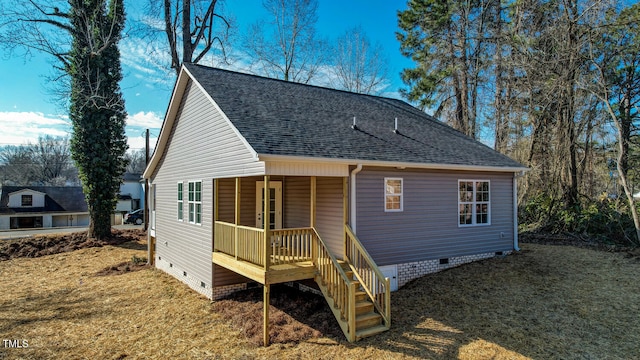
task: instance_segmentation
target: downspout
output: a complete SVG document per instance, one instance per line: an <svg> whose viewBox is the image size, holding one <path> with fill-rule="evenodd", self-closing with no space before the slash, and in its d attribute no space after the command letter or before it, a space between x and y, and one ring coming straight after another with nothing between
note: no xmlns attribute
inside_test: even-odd
<svg viewBox="0 0 640 360"><path fill-rule="evenodd" d="M519 173L514 173L513 180L513 187L512 185L513 193L513 235L513 246L515 251L520 251L518 243L518 203L517 182L517 178L524 176L524 171Z"/></svg>
<svg viewBox="0 0 640 360"><path fill-rule="evenodd" d="M356 174L362 170L362 164L357 164L356 168L351 171L350 178L351 183L350 190L350 220L351 218L350 225L352 230L354 234L357 234L356 229Z"/></svg>

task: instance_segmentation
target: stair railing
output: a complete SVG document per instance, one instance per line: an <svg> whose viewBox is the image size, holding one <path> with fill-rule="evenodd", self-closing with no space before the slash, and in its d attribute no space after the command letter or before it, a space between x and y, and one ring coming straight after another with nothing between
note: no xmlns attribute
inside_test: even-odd
<svg viewBox="0 0 640 360"><path fill-rule="evenodd" d="M345 260L349 262L354 274L380 314L383 318L384 324L389 329L391 324L390 303L390 282L389 278L385 277L361 243L350 227L351 226L345 224L346 239L345 248Z"/></svg>
<svg viewBox="0 0 640 360"><path fill-rule="evenodd" d="M356 340L356 314L355 303L356 283L349 278L340 264L317 233L313 228L315 234L313 244L314 263L318 274L316 279L325 297L332 299L333 303L330 306L348 341L352 342Z"/></svg>

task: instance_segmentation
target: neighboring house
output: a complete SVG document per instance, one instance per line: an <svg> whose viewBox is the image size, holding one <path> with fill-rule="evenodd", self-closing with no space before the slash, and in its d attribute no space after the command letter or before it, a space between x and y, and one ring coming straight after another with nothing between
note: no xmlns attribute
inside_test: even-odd
<svg viewBox="0 0 640 360"><path fill-rule="evenodd" d="M89 213L81 187L24 186L2 186L0 200L0 229L49 228L54 227L89 226Z"/></svg>
<svg viewBox="0 0 640 360"><path fill-rule="evenodd" d="M505 254L517 249L516 178L527 168L453 129L400 100L346 92L188 64L179 73L154 155L143 176L150 180L151 201L150 258L159 267L208 297L214 299L257 282L264 285L266 315L268 310L270 284L315 279L350 342L390 328L390 291L422 275L467 262Z"/></svg>
<svg viewBox="0 0 640 360"><path fill-rule="evenodd" d="M123 176L123 182L120 186L120 190L118 200L115 211L124 213L139 209L144 205L144 186L142 180L141 174L125 172Z"/></svg>

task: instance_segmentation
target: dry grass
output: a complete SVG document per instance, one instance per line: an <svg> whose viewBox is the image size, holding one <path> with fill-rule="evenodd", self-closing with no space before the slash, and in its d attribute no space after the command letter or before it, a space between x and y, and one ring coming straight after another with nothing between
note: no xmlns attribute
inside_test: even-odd
<svg viewBox="0 0 640 360"><path fill-rule="evenodd" d="M572 247L525 244L520 254L474 263L419 279L392 295L393 313L392 329L384 334L352 344L339 337L312 338L299 343L278 344L265 348L252 344L240 330L214 310L211 303L171 277L157 270L147 269L114 276L94 276L99 271L146 254L136 246L92 248L32 259L20 258L0 262L0 339L26 339L29 347L9 350L0 344L0 359L150 359L245 359L264 358L321 359L474 358L511 359L529 358L544 359L625 359L639 357L640 348L640 261L620 253L609 253Z"/></svg>

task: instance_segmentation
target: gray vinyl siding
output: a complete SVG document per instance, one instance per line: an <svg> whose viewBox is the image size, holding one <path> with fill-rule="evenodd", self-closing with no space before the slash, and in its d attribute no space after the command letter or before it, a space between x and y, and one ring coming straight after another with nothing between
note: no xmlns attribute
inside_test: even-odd
<svg viewBox="0 0 640 360"><path fill-rule="evenodd" d="M172 128L168 143L152 177L152 182L156 187L156 254L186 273L210 286L213 281L212 247L213 203L213 177L229 177L240 174L260 173L264 171L264 164L255 161L251 152L236 134L213 105L199 89L190 82L187 86ZM202 181L202 225L188 223L188 181ZM184 222L177 221L177 184L181 180L184 184ZM230 276L216 281L228 284ZM216 134L216 140L212 141L211 134Z"/></svg>
<svg viewBox="0 0 640 360"><path fill-rule="evenodd" d="M379 266L499 251L513 250L513 242L512 173L451 172L418 170L402 170L392 171L380 168L366 168L357 175L357 235ZM458 227L458 179L490 181L491 225ZM403 179L404 210L400 212L384 212L384 177L398 177Z"/></svg>
<svg viewBox="0 0 640 360"><path fill-rule="evenodd" d="M284 214L283 223L283 227L288 228L293 228L306 227L310 226L310 177L286 177L283 186L283 210Z"/></svg>
<svg viewBox="0 0 640 360"><path fill-rule="evenodd" d="M343 196L343 178L337 177L318 177L316 186L317 190L316 223L316 228L320 236L335 256L340 259L343 257L344 247Z"/></svg>

